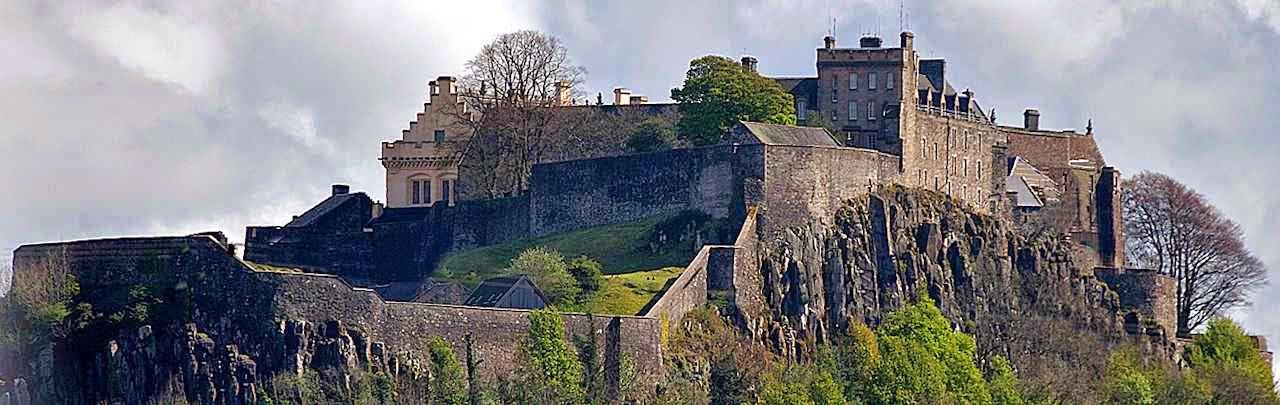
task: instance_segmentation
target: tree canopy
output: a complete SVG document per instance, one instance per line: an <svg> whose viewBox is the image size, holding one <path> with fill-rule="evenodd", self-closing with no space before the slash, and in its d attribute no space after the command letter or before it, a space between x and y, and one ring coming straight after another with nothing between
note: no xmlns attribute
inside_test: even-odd
<svg viewBox="0 0 1280 405"><path fill-rule="evenodd" d="M752 121L792 125L796 124L794 98L774 80L762 76L725 57L711 55L692 60L683 86L672 90L672 99L678 102L681 115L678 125L678 135L696 145L706 145L718 142L730 126L739 121Z"/></svg>
<svg viewBox="0 0 1280 405"><path fill-rule="evenodd" d="M1138 267L1153 269L1176 279L1177 334L1184 337L1207 321L1230 309L1247 305L1250 294L1265 282L1266 270L1262 262L1252 255L1245 245L1241 227L1208 202L1203 195L1166 175L1143 171L1125 182L1123 195L1126 242L1129 260Z"/></svg>

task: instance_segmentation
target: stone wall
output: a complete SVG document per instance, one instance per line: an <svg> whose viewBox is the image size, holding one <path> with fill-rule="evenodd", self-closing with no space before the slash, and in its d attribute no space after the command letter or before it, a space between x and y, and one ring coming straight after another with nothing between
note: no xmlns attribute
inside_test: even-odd
<svg viewBox="0 0 1280 405"><path fill-rule="evenodd" d="M1150 270L1104 268L1097 268L1094 272L1098 279L1107 284L1109 288L1117 293L1122 308L1136 313L1141 321L1153 322L1162 329L1161 333L1165 336L1173 337L1177 331L1176 303L1172 297L1176 297L1175 279ZM1132 320L1126 319L1127 327L1134 328L1143 325L1134 325Z"/></svg>
<svg viewBox="0 0 1280 405"><path fill-rule="evenodd" d="M22 246L14 254L17 271L51 252L66 251L88 302L106 313L120 309L109 307L113 296L138 284L163 285L176 296L173 303L186 303L179 319L154 319L154 336L139 340L140 332L124 330L105 347L56 347L45 366L5 368L3 376L23 378L37 402L90 403L131 398L130 404L178 396L208 403L254 403L254 385L272 375L309 368L336 367L348 375L360 367L366 371L394 370L393 377L426 363L426 338L440 335L464 358L468 338L481 362L477 371L486 383L511 372L517 343L528 327L528 311L383 301L373 290L352 287L339 277L331 275L255 271L232 255L223 241L207 236L114 239ZM662 375L659 319L625 316L595 317L579 314L564 314L569 333L595 336L602 350L607 370L615 384L623 359L635 365L639 392L648 392ZM125 353L135 360L110 362L102 357Z"/></svg>
<svg viewBox="0 0 1280 405"><path fill-rule="evenodd" d="M361 192L348 196L335 196L330 198L346 198L340 203L306 226L278 226L248 227L246 231L244 256L246 260L282 266L303 268L310 272L339 274L359 279L366 279L374 276L372 235L364 232L365 225L372 218L373 202Z"/></svg>
<svg viewBox="0 0 1280 405"><path fill-rule="evenodd" d="M529 188L530 200L531 234L540 235L613 223L626 222L660 214L691 210L698 210L717 218L727 217L731 214L733 198L741 187L735 182L734 155L737 150L748 148L726 145L673 150L662 152L541 164L534 165Z"/></svg>
<svg viewBox="0 0 1280 405"><path fill-rule="evenodd" d="M969 203L982 212L988 212L990 198L992 191L992 176L996 175L1003 180L1003 174L994 170L991 160L992 153L991 146L995 144L996 127L987 122L949 115L919 111L915 116L912 140L906 141L918 143L909 150L914 154L904 157L906 171L903 175L905 184L940 192ZM1001 181L999 190L1003 193L1003 181Z"/></svg>
<svg viewBox="0 0 1280 405"><path fill-rule="evenodd" d="M765 175L762 192L762 231L769 235L778 229L796 222L815 222L829 226L835 217L835 213L848 199L867 194L884 183L897 178L899 170L899 157L868 149L831 147L770 145L765 147L764 166Z"/></svg>

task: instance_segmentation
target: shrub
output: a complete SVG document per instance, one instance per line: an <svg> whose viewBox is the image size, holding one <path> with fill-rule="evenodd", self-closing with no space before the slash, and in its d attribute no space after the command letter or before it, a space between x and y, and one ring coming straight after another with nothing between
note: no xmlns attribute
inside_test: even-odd
<svg viewBox="0 0 1280 405"><path fill-rule="evenodd" d="M580 290L580 301L585 302L592 295L599 291L603 282L603 277L602 266L598 261L586 256L580 256L568 262L568 270L570 274L576 281L577 285Z"/></svg>
<svg viewBox="0 0 1280 405"><path fill-rule="evenodd" d="M64 248L50 253L30 264L14 270L13 275L12 301L16 308L31 326L32 331L40 335L63 335L67 331L63 327L63 321L71 312L72 300L79 292L79 283L72 271L68 252Z"/></svg>
<svg viewBox="0 0 1280 405"><path fill-rule="evenodd" d="M548 310L539 310L529 313L529 329L519 348L517 355L517 376L519 386L508 390L508 402L516 402L546 404L570 404L583 402L584 394L581 384L583 372L581 364L565 338L565 327L561 314Z"/></svg>
<svg viewBox="0 0 1280 405"><path fill-rule="evenodd" d="M630 152L637 153L660 151L671 149L676 142L676 138L674 130L670 124L663 120L655 119L650 119L636 126L627 139L626 146Z"/></svg>
<svg viewBox="0 0 1280 405"><path fill-rule="evenodd" d="M537 285L551 302L549 304L553 305L572 304L579 294L579 290L576 280L568 273L568 266L563 257L559 252L541 247L533 247L522 252L516 258L512 259L507 271L511 273L527 274L533 277Z"/></svg>
<svg viewBox="0 0 1280 405"><path fill-rule="evenodd" d="M459 405L467 403L468 395L465 372L450 345L439 337L433 337L427 342L430 354L431 368L430 390L433 403L438 404Z"/></svg>

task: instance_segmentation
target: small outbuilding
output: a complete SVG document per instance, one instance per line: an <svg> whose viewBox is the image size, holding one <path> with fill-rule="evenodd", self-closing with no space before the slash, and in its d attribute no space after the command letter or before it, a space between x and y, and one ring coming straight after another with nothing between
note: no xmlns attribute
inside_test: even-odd
<svg viewBox="0 0 1280 405"><path fill-rule="evenodd" d="M487 279L478 286L465 301L465 305L473 306L503 308L534 309L545 308L549 302L543 293L528 275L512 275Z"/></svg>

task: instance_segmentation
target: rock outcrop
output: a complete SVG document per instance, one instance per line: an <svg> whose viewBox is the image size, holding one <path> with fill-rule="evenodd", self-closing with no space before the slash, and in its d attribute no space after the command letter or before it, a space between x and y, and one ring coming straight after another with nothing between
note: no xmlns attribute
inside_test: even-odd
<svg viewBox="0 0 1280 405"><path fill-rule="evenodd" d="M1035 331L1037 322L1065 322L1083 333L1091 333L1105 341L1120 342L1129 338L1162 352L1172 347L1164 328L1148 319L1151 315L1122 307L1119 295L1094 275L1089 252L1062 237L1026 238L1001 218L976 213L958 202L935 193L890 186L859 200L850 200L838 213L834 226L824 227L813 222L775 225L773 234L762 233L760 253L763 277L764 321L751 323L751 334L785 353L802 357L816 345L842 333L855 321L875 325L889 312L923 293L933 299L956 327L977 337L981 352L1006 354L1013 358L1026 351L1021 334Z"/></svg>

